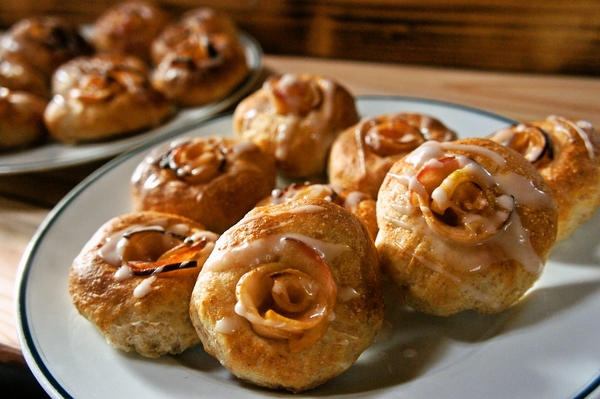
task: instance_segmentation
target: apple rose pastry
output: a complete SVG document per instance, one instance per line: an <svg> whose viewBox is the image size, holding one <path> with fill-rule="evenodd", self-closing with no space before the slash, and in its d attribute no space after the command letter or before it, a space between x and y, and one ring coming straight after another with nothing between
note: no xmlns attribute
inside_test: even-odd
<svg viewBox="0 0 600 399"><path fill-rule="evenodd" d="M204 36L210 34L224 34L232 38L237 38L238 34L238 30L236 24L228 14L220 12L210 7L202 7L188 11L183 14L178 20L167 25L161 33L156 37L151 46L151 53L154 64L158 65L167 53L183 48L187 46L187 42L190 38Z"/></svg>
<svg viewBox="0 0 600 399"><path fill-rule="evenodd" d="M174 49L164 55L154 70L151 78L153 86L162 93L172 102L184 107L202 105L217 101L224 98L246 79L250 72L246 59L245 51L240 41L235 37L223 34L196 34L189 37Z"/></svg>
<svg viewBox="0 0 600 399"><path fill-rule="evenodd" d="M515 151L490 140L473 138L444 143L433 141L426 142L392 166L380 190L377 202L377 216L380 229L376 241L383 269L389 274L403 292L408 304L417 310L436 315L450 315L470 308L484 314L499 312L519 300L538 278L543 269L547 256L555 241L557 226L557 209L549 189L538 172L528 161Z"/></svg>
<svg viewBox="0 0 600 399"><path fill-rule="evenodd" d="M154 40L168 24L171 18L169 14L158 6L148 2L134 0L116 4L104 12L94 23L91 40L97 52L134 55L147 62L151 62L151 47Z"/></svg>
<svg viewBox="0 0 600 399"><path fill-rule="evenodd" d="M198 343L199 339L189 317L189 299L198 275L218 236L214 233L206 231L202 225L184 217L154 212L141 212L118 216L108 221L93 235L73 262L69 277L69 291L77 311L97 327L111 345L128 352L135 351L144 356L153 358L166 354L177 354Z"/></svg>
<svg viewBox="0 0 600 399"><path fill-rule="evenodd" d="M30 93L10 90L0 86L0 151L28 146L36 143L46 138L47 133L44 125L43 114L47 103L44 99Z"/></svg>
<svg viewBox="0 0 600 399"><path fill-rule="evenodd" d="M236 108L234 114L234 130L238 136L254 142L265 151L274 155L277 160L278 168L288 176L297 178L323 174L325 172L327 159L332 143L342 130L357 123L359 119L354 98L347 90L335 81L325 77L308 74L286 74L279 76L272 76L265 81L263 87L243 100Z"/></svg>
<svg viewBox="0 0 600 399"><path fill-rule="evenodd" d="M382 115L375 117L364 118L357 124L347 129L338 136L332 146L328 166L328 175L331 183L356 191L362 191L376 198L380 187L388 171L393 163L428 140L445 141L450 141L458 139L456 133L448 128L439 120L430 116L416 113L396 113Z"/></svg>
<svg viewBox="0 0 600 399"><path fill-rule="evenodd" d="M268 195L275 186L276 171L274 159L260 150L256 145L233 138L211 137L184 138L172 141L156 148L138 165L132 177L132 193L134 208L138 210L154 210L183 215L200 222L210 230L221 233L241 219L259 201Z"/></svg>
<svg viewBox="0 0 600 399"><path fill-rule="evenodd" d="M384 307L377 253L367 230L357 217L343 208L321 198L307 198L256 208L221 236L198 278L190 304L190 316L207 352L214 356L232 373L242 379L261 386L298 392L317 386L347 370L370 344L382 324Z"/></svg>
<svg viewBox="0 0 600 399"><path fill-rule="evenodd" d="M554 115L544 120L518 124L496 132L489 138L516 150L528 159L540 173L549 187L557 204L558 210L558 227L557 242L567 238L586 221L590 219L600 205L600 139L600 135L590 122L581 120L579 121Z"/></svg>
<svg viewBox="0 0 600 399"><path fill-rule="evenodd" d="M147 65L134 56L98 54L90 57L78 57L64 64L56 70L52 80L54 96L47 106L44 117L51 137L68 144L103 140L135 133L145 128L150 128L160 125L172 112L172 108L168 101L150 85Z"/></svg>
<svg viewBox="0 0 600 399"><path fill-rule="evenodd" d="M282 189L274 189L270 196L260 201L257 206L273 205L305 198L321 198L332 202L345 208L357 216L365 225L369 231L373 239L376 237L378 230L376 216L376 202L369 195L359 191L352 191L331 184L327 184L304 182L306 183L293 183Z"/></svg>
<svg viewBox="0 0 600 399"><path fill-rule="evenodd" d="M59 65L77 56L90 54L92 49L79 33L77 29L69 25L61 18L53 16L42 16L22 19L14 24L0 39L0 53L11 53L26 63L41 71L45 76L49 77Z"/></svg>

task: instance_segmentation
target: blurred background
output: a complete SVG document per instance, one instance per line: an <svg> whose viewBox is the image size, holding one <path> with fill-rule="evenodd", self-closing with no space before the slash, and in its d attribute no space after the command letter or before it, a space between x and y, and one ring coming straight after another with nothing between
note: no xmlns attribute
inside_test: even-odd
<svg viewBox="0 0 600 399"><path fill-rule="evenodd" d="M175 14L201 6L209 6L229 13L240 27L258 40L267 54L286 55L302 55L332 58L436 66L468 68L484 70L563 74L587 76L600 76L600 1L593 0L321 0L158 0L154 2ZM120 0L1 0L0 5L0 28L5 29L21 18L43 14L60 14L74 24L91 24L103 11Z"/></svg>

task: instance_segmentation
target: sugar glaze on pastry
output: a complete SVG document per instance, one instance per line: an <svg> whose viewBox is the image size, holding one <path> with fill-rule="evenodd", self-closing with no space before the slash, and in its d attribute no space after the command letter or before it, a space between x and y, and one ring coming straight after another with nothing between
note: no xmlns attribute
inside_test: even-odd
<svg viewBox="0 0 600 399"><path fill-rule="evenodd" d="M279 170L291 177L307 177L324 173L331 144L342 130L358 122L358 116L353 96L342 86L334 80L326 77L308 74L285 74L280 76L272 76L267 79L261 88L243 100L236 108L234 114L234 131L238 136L254 142L265 151L275 156Z"/></svg>
<svg viewBox="0 0 600 399"><path fill-rule="evenodd" d="M110 344L125 351L135 351L146 357L157 357L168 353L176 354L200 342L188 316L190 295L196 279L218 236L192 220L178 216L155 212L141 212L119 216L107 221L90 239L73 262L69 277L69 290L74 304L80 313L96 326Z"/></svg>
<svg viewBox="0 0 600 399"><path fill-rule="evenodd" d="M600 205L600 138L600 134L588 121L572 119L556 115L552 115L544 120L523 123L495 132L490 139L515 149L528 159L540 173L550 188L557 204L559 213L557 241L565 240L586 221L592 217Z"/></svg>
<svg viewBox="0 0 600 399"><path fill-rule="evenodd" d="M221 236L196 283L190 305L190 315L207 352L213 355L235 376L261 386L286 389L297 393L316 386L344 372L371 343L381 325L383 317L383 298L376 251L368 232L358 218L340 206L319 198L306 198L275 205L257 207Z"/></svg>
<svg viewBox="0 0 600 399"><path fill-rule="evenodd" d="M352 190L365 192L372 197L376 198L383 179L393 163L428 140L445 141L451 141L457 139L457 134L446 126L439 120L428 115L413 113L395 113L381 115L374 117L364 117L360 122L344 131L337 137L332 146L328 164L328 176L331 183Z"/></svg>
<svg viewBox="0 0 600 399"><path fill-rule="evenodd" d="M539 277L549 251L555 242L557 221L556 205L544 180L530 163L513 150L486 139L467 139L449 143L427 142L393 165L381 188L377 205L379 232L376 241L383 268L402 290L409 305L424 312L439 315L448 315L469 309L485 313L499 312L520 299Z"/></svg>

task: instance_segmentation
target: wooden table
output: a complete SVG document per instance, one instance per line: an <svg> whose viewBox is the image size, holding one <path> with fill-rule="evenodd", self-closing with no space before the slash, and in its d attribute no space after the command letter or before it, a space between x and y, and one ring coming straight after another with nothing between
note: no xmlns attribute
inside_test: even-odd
<svg viewBox="0 0 600 399"><path fill-rule="evenodd" d="M435 99L478 108L518 120L530 120L543 119L552 113L591 121L596 127L600 127L600 79L547 75L511 74L408 66L389 64L354 62L309 58L265 56L265 74L288 72L307 72L327 75L335 78L357 95L392 95ZM39 173L0 176L0 362L16 364L24 363L17 336L14 310L15 280L19 263L29 241L52 207L78 183L102 163L97 163Z"/></svg>

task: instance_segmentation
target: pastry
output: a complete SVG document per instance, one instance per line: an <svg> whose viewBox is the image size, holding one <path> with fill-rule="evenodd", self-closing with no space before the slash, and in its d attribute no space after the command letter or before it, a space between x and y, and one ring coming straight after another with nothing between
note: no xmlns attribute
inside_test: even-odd
<svg viewBox="0 0 600 399"><path fill-rule="evenodd" d="M43 116L44 110L46 106L46 101L42 98L26 92L14 91L0 86L0 151L10 149L25 147L36 143L44 139L47 133L44 125Z"/></svg>
<svg viewBox="0 0 600 399"><path fill-rule="evenodd" d="M427 115L415 113L395 113L363 118L358 124L347 129L339 135L332 145L328 166L328 175L331 183L353 190L362 191L376 198L380 187L387 172L393 163L414 149L427 140L450 141L457 139L456 133L447 127L439 120Z"/></svg>
<svg viewBox="0 0 600 399"><path fill-rule="evenodd" d="M206 351L218 359L228 370L239 378L260 386L297 392L312 388L338 375L348 369L372 342L382 323L384 306L376 249L364 225L352 214L340 206L319 198L306 198L274 205L255 208L219 238L196 283L190 303L190 316Z"/></svg>
<svg viewBox="0 0 600 399"><path fill-rule="evenodd" d="M221 233L241 219L256 203L269 194L275 185L276 171L273 157L263 153L255 144L231 138L215 137L180 138L156 148L137 166L132 177L132 193L134 210L154 210L183 215L200 222L210 230Z"/></svg>
<svg viewBox="0 0 600 399"><path fill-rule="evenodd" d="M444 316L470 309L483 313L500 312L519 300L540 276L549 252L555 242L557 227L557 209L550 190L536 169L516 151L487 139L473 138L443 143L428 141L394 164L383 182L377 202L377 214L379 231L376 242L383 270L392 278L405 297L408 305L425 313Z"/></svg>
<svg viewBox="0 0 600 399"><path fill-rule="evenodd" d="M600 204L600 135L590 122L582 120L579 121L555 115L553 115L544 120L523 123L495 132L490 139L515 149L527 158L541 174L552 192L558 208L558 230L557 241L565 240L579 227L593 216Z"/></svg>
<svg viewBox="0 0 600 399"><path fill-rule="evenodd" d="M94 23L91 41L97 52L103 53L124 54L133 55L149 63L151 62L151 47L153 42L167 25L170 21L170 15L157 5L144 1L133 0L116 4L104 12Z"/></svg>
<svg viewBox="0 0 600 399"><path fill-rule="evenodd" d="M172 114L173 109L167 100L150 86L148 75L148 69L144 63L135 56L99 54L93 56L76 58L62 65L55 72L52 81L54 95L45 111L44 118L51 137L59 141L69 144L104 140L131 134L160 125Z"/></svg>
<svg viewBox="0 0 600 399"><path fill-rule="evenodd" d="M166 54L182 47L187 47L186 42L191 39L198 40L193 37L203 36L210 34L224 34L232 38L237 38L238 34L238 30L236 25L232 18L227 14L208 7L202 7L185 12L177 21L171 23L156 37L151 46L152 59L155 65L159 64Z"/></svg>
<svg viewBox="0 0 600 399"><path fill-rule="evenodd" d="M162 93L172 102L184 107L203 105L223 99L245 80L250 72L246 59L245 51L241 43L237 38L223 34L196 34L190 36L171 51L167 52L156 66L151 77L152 84L156 90Z"/></svg>
<svg viewBox="0 0 600 399"><path fill-rule="evenodd" d="M214 245L217 235L204 229L200 224L183 217L153 212L141 212L118 216L108 221L90 238L72 264L69 277L69 290L74 304L78 311L96 327L111 345L128 352L135 351L144 356L153 358L166 354L177 354L198 343L199 339L189 317L189 299L198 274Z"/></svg>
<svg viewBox="0 0 600 399"><path fill-rule="evenodd" d="M321 198L332 202L345 208L357 216L365 224L373 239L377 236L376 204L375 200L365 193L358 191L353 191L331 184L327 184L304 182L306 183L293 183L282 189L274 189L270 195L258 203L257 206L273 205L305 198Z"/></svg>
<svg viewBox="0 0 600 399"><path fill-rule="evenodd" d="M49 98L50 89L49 88L49 79L41 72L24 61L21 57L9 52L0 54L0 86L17 91L25 91L45 99Z"/></svg>
<svg viewBox="0 0 600 399"><path fill-rule="evenodd" d="M325 173L327 158L332 143L341 131L357 123L359 119L354 98L346 89L333 80L322 76L307 74L286 74L268 78L261 88L243 100L236 108L234 114L234 131L238 136L254 142L265 151L274 155L277 160L278 168L286 175L296 178L304 178Z"/></svg>
<svg viewBox="0 0 600 399"><path fill-rule="evenodd" d="M42 16L22 19L14 24L0 39L0 53L12 53L26 63L41 71L45 76L49 77L59 65L77 56L90 54L92 50L90 46L75 28L69 25L61 18L53 16Z"/></svg>

